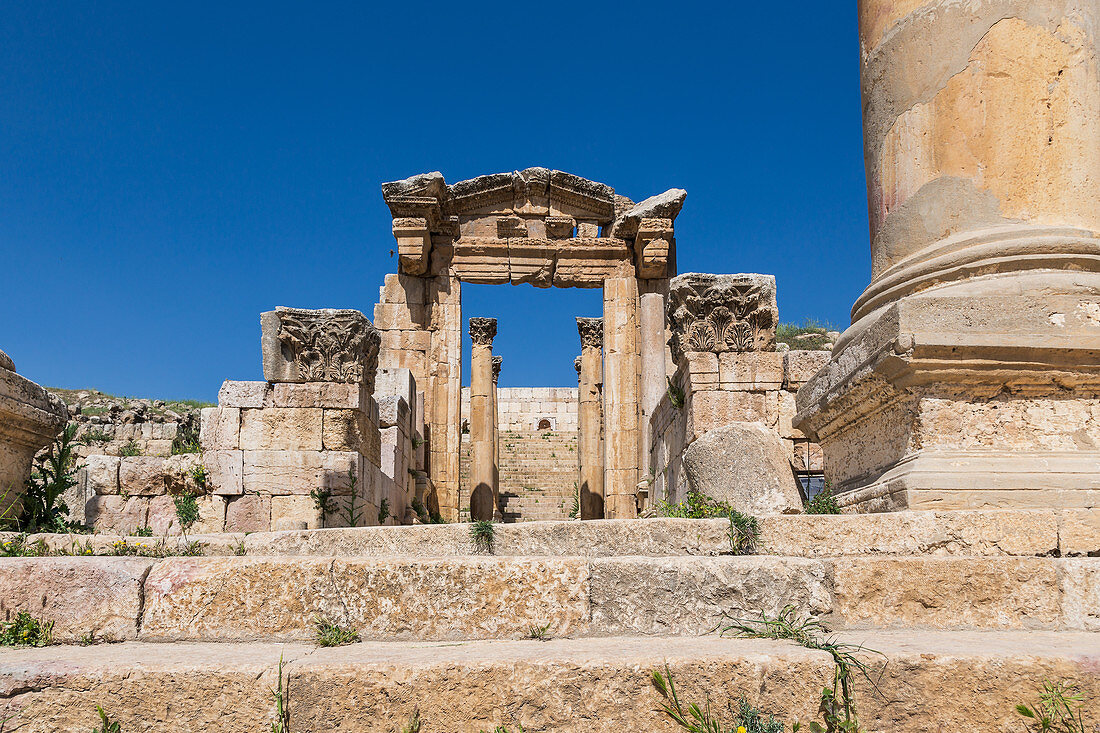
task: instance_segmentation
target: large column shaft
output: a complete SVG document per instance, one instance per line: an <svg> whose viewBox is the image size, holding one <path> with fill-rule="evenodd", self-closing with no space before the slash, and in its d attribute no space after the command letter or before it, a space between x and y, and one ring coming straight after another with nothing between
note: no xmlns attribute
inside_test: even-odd
<svg viewBox="0 0 1100 733"><path fill-rule="evenodd" d="M577 318L582 346L579 374L578 428L578 447L579 467L578 482L580 519L599 519L605 517L604 472L604 459L601 433L602 423L602 408L601 397L603 325L601 319L589 318Z"/></svg>
<svg viewBox="0 0 1100 733"><path fill-rule="evenodd" d="M492 411L492 339L495 334L495 319L481 318L470 318L470 329L472 340L470 403L470 433L471 449L470 482L471 493L470 516L472 520L493 520L495 516L496 486L496 476L493 445L495 441Z"/></svg>
<svg viewBox="0 0 1100 733"><path fill-rule="evenodd" d="M503 521L499 492L500 457L499 412L498 385L499 375L502 364L502 356L493 356L491 360L492 368L491 402L490 414L492 423L491 427L492 447L494 520Z"/></svg>
<svg viewBox="0 0 1100 733"><path fill-rule="evenodd" d="M872 281L853 307L853 325L838 339L831 363L799 390L797 425L823 446L827 476L844 504L860 510L1092 505L1100 461L1100 351L1100 62L1097 47L1100 7L1095 0L859 0L865 154L870 220Z"/></svg>
<svg viewBox="0 0 1100 733"><path fill-rule="evenodd" d="M604 367L605 513L606 518L631 518L637 515L636 495L638 479L639 399L638 381L639 375L638 332L638 288L636 278L608 278L604 284Z"/></svg>
<svg viewBox="0 0 1100 733"><path fill-rule="evenodd" d="M668 287L668 280L645 281L646 292L642 293L639 298L640 403L639 408L639 466L642 481L650 477L650 463L651 441L650 418L666 392L666 362L665 293ZM649 496L647 501L652 502L655 497Z"/></svg>

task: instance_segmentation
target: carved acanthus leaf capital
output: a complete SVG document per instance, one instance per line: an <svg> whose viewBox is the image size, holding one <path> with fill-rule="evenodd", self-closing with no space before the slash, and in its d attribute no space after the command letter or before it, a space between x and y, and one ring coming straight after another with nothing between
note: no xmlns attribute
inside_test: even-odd
<svg viewBox="0 0 1100 733"><path fill-rule="evenodd" d="M689 273L673 278L670 282L667 312L672 335L670 342L674 358L679 360L684 352L727 352L774 351L778 314L774 276L753 274L723 275Z"/></svg>
<svg viewBox="0 0 1100 733"><path fill-rule="evenodd" d="M603 341L603 318L590 318L578 317L576 320L581 341L582 349L591 348L602 349Z"/></svg>
<svg viewBox="0 0 1100 733"><path fill-rule="evenodd" d="M492 357L491 363L492 365L492 375L493 381L495 384L498 380L502 365L503 357L498 355Z"/></svg>
<svg viewBox="0 0 1100 733"><path fill-rule="evenodd" d="M497 332L497 320L494 318L474 317L469 319L469 329L472 343L475 345L487 346L491 347Z"/></svg>
<svg viewBox="0 0 1100 733"><path fill-rule="evenodd" d="M380 334L366 317L359 311L330 309L312 310L278 307L275 311L278 321L277 338L292 378L288 381L307 382L344 382L373 384L378 360Z"/></svg>

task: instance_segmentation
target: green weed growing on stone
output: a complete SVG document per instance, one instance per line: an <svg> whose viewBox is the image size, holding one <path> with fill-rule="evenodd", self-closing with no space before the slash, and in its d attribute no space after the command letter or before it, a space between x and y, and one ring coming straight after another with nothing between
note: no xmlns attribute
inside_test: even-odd
<svg viewBox="0 0 1100 733"><path fill-rule="evenodd" d="M489 520L478 520L472 522L470 526L470 538L476 551L485 554L492 554L494 550L495 532L495 528L493 522Z"/></svg>
<svg viewBox="0 0 1100 733"><path fill-rule="evenodd" d="M69 510L62 497L65 491L77 484L76 473L82 466L77 465L75 449L79 442L75 440L77 423L69 423L49 447L46 454L38 460L35 469L26 484L26 490L21 498L22 510L19 520L20 529L29 532L47 531L52 532L64 531L67 526L66 517Z"/></svg>
<svg viewBox="0 0 1100 733"><path fill-rule="evenodd" d="M793 606L788 605L772 618L761 611L758 618L744 619L722 614L729 623L719 627L722 635L730 634L743 638L761 638L793 641L806 648L828 652L833 657L834 671L832 682L822 689L819 709L824 723L812 722L809 727L811 733L858 733L861 729L855 707L853 680L856 674L860 674L877 690L877 686L871 675L873 667L857 655L880 653L862 646L840 642L830 635L827 627L814 617L800 617Z"/></svg>
<svg viewBox="0 0 1100 733"><path fill-rule="evenodd" d="M401 728L401 733L420 733L421 729L421 722L419 709L415 708L406 725Z"/></svg>
<svg viewBox="0 0 1100 733"><path fill-rule="evenodd" d="M1087 733L1083 713L1085 706L1085 697L1079 686L1073 683L1044 681L1042 691L1039 695L1039 702L1031 704L1018 704L1015 709L1017 713L1028 719L1028 733Z"/></svg>
<svg viewBox="0 0 1100 733"><path fill-rule="evenodd" d="M201 453L198 431L194 426L186 426L180 428L171 446L171 455L194 454Z"/></svg>
<svg viewBox="0 0 1100 733"><path fill-rule="evenodd" d="M527 638L531 640L544 641L548 641L550 637L548 632L551 624L549 622L542 625L535 624L528 628Z"/></svg>
<svg viewBox="0 0 1100 733"><path fill-rule="evenodd" d="M186 534L199 519L199 509L196 497L192 492L185 492L173 497L176 515L183 533Z"/></svg>
<svg viewBox="0 0 1100 733"><path fill-rule="evenodd" d="M152 528L148 525L144 525L146 526L134 528L130 533L129 532L130 536L147 537L152 537L153 533Z"/></svg>
<svg viewBox="0 0 1100 733"><path fill-rule="evenodd" d="M101 722L100 727L91 729L91 733L121 733L121 728L119 722L112 722L109 717L101 706L97 705L96 710Z"/></svg>
<svg viewBox="0 0 1100 733"><path fill-rule="evenodd" d="M140 446L136 440L131 440L122 445L119 451L119 455L123 457L131 457L140 456L143 454Z"/></svg>
<svg viewBox="0 0 1100 733"><path fill-rule="evenodd" d="M10 621L0 623L0 646L20 646L41 647L49 645L52 641L53 621L41 621L25 611L21 611Z"/></svg>
<svg viewBox="0 0 1100 733"><path fill-rule="evenodd" d="M192 479L199 488L205 491L206 489L209 476L205 465L199 463L199 465L192 467L189 472Z"/></svg>
<svg viewBox="0 0 1100 733"><path fill-rule="evenodd" d="M747 555L756 554L760 532L757 518L732 509L729 515L729 538L732 552L736 555Z"/></svg>
<svg viewBox="0 0 1100 733"><path fill-rule="evenodd" d="M841 509L830 486L826 484L822 492L821 492L805 503L804 510L806 514L819 515L837 515L841 514Z"/></svg>
<svg viewBox="0 0 1100 733"><path fill-rule="evenodd" d="M689 490L684 502L672 503L662 499L657 502L656 509L658 515L666 517L691 518L695 519L706 518L729 518L735 510L727 502L718 500L698 491Z"/></svg>
<svg viewBox="0 0 1100 733"><path fill-rule="evenodd" d="M492 733L512 733L506 726L497 726L493 729ZM516 724L515 733L524 733L524 729L521 724ZM479 733L490 733L483 730Z"/></svg>
<svg viewBox="0 0 1100 733"><path fill-rule="evenodd" d="M570 511L568 517L575 520L579 515L580 503L580 495L579 488L575 480L573 483L573 488Z"/></svg>
<svg viewBox="0 0 1100 733"><path fill-rule="evenodd" d="M414 512L422 523L429 523L430 519L428 512L422 500L417 497L415 497L411 500L410 505Z"/></svg>
<svg viewBox="0 0 1100 733"><path fill-rule="evenodd" d="M378 515L378 524L382 526L390 515L390 510L389 503L387 498L382 498L380 504Z"/></svg>
<svg viewBox="0 0 1100 733"><path fill-rule="evenodd" d="M102 429L97 428L97 429L88 430L81 436L81 440L86 444L99 443L107 443L111 441L112 437Z"/></svg>
<svg viewBox="0 0 1100 733"><path fill-rule="evenodd" d="M326 516L332 511L331 497L332 493L330 488L322 488L320 489L311 489L310 495L321 518L321 523L322 529L325 525Z"/></svg>
<svg viewBox="0 0 1100 733"><path fill-rule="evenodd" d="M686 706L680 701L671 672L666 665L664 674L656 670L651 673L651 682L664 699L659 708L681 728L692 733L784 733L786 726L784 722L762 712L749 704L745 697L740 698L736 712L730 704L732 718L726 726L712 709L709 695L702 706L691 702ZM793 732L800 731L800 724L796 723L791 727Z"/></svg>
<svg viewBox="0 0 1100 733"><path fill-rule="evenodd" d="M290 685L290 677L288 673L284 678L283 670L284 664L283 658L281 654L278 665L278 687L271 690L272 695L275 706L275 721L271 723L271 733L290 733L289 689Z"/></svg>
<svg viewBox="0 0 1100 733"><path fill-rule="evenodd" d="M316 642L319 646L326 647L341 646L360 642L359 633L354 629L343 627L327 618L315 617L314 621Z"/></svg>
<svg viewBox="0 0 1100 733"><path fill-rule="evenodd" d="M666 392L671 406L676 409L681 409L685 403L685 395L684 391L679 385L672 382L671 378L666 376Z"/></svg>

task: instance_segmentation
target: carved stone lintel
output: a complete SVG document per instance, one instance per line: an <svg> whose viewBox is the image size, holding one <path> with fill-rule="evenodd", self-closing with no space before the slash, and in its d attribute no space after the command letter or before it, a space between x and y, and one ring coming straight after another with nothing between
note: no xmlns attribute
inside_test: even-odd
<svg viewBox="0 0 1100 733"><path fill-rule="evenodd" d="M669 253L674 238L673 221L667 218L643 218L638 227L634 246L636 259L637 273L639 277L645 279L662 278L666 276Z"/></svg>
<svg viewBox="0 0 1100 733"><path fill-rule="evenodd" d="M591 348L602 349L603 341L603 318L590 318L578 317L576 320L582 346L582 350L586 348Z"/></svg>
<svg viewBox="0 0 1100 733"><path fill-rule="evenodd" d="M478 317L469 318L469 329L473 345L491 346L497 332L497 320L494 318Z"/></svg>
<svg viewBox="0 0 1100 733"><path fill-rule="evenodd" d="M493 383L496 384L498 380L502 365L503 357L498 355L492 357L492 373Z"/></svg>
<svg viewBox="0 0 1100 733"><path fill-rule="evenodd" d="M774 276L750 274L726 275L686 273L670 280L667 313L672 335L670 342L675 360L679 361L685 352L727 352L774 351L778 314Z"/></svg>
<svg viewBox="0 0 1100 733"><path fill-rule="evenodd" d="M268 382L340 382L365 384L373 392L381 335L360 311L329 309L311 310L279 307L261 315L264 375Z"/></svg>

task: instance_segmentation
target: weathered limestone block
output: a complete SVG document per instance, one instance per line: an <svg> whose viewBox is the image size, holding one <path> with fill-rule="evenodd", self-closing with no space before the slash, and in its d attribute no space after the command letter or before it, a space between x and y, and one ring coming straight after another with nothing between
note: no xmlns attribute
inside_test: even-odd
<svg viewBox="0 0 1100 733"><path fill-rule="evenodd" d="M719 275L695 273L686 273L670 279L667 314L672 336L670 342L675 360L680 361L681 355L690 352L720 352L775 351L775 334L778 318L774 276L751 274Z"/></svg>
<svg viewBox="0 0 1100 733"><path fill-rule="evenodd" d="M367 454L370 449L371 435L377 436L378 426L370 421L367 413L360 410L338 409L326 409L323 414L322 435L322 446L325 451L358 451ZM376 436L373 442L378 442Z"/></svg>
<svg viewBox="0 0 1100 733"><path fill-rule="evenodd" d="M98 532L128 535L148 525L149 498L136 496L103 495L105 496L92 496L87 502L85 508L85 522Z"/></svg>
<svg viewBox="0 0 1100 733"><path fill-rule="evenodd" d="M52 622L55 641L72 643L91 633L97 641L122 641L136 639L142 605L142 588L147 574L154 563L149 559L116 557L60 557L56 558L5 558L0 575L0 616L10 618L20 611L27 611L37 618Z"/></svg>
<svg viewBox="0 0 1100 733"><path fill-rule="evenodd" d="M364 639L430 639L523 638L532 625L549 623L552 635L564 635L587 628L589 583L587 561L567 558L461 558L404 560L399 558L171 558L156 565L145 585L145 613L141 636L144 640L201 639L234 640L257 639L311 639L315 617L320 615L357 629Z"/></svg>
<svg viewBox="0 0 1100 733"><path fill-rule="evenodd" d="M1092 428L1100 395L1100 259L1100 82L1096 33L1100 11L1095 3L1053 1L958 4L940 0L865 0L860 7L865 156L871 224L872 281L853 306L851 327L837 341L830 364L801 387L796 426L823 445L828 473L842 503L861 511L996 506L1094 506L1099 485L1100 441ZM1083 431L1073 440L1057 426L1068 420ZM1006 440L993 439L1006 426Z"/></svg>
<svg viewBox="0 0 1100 733"><path fill-rule="evenodd" d="M267 532L271 526L271 496L255 494L247 494L239 496L227 497L225 527L225 532Z"/></svg>
<svg viewBox="0 0 1100 733"><path fill-rule="evenodd" d="M268 382L333 382L362 383L372 393L380 339L378 332L361 312L331 309L309 310L279 307L261 315L264 376Z"/></svg>
<svg viewBox="0 0 1100 733"><path fill-rule="evenodd" d="M273 385L273 407L306 408L359 409L366 404L370 395L362 384L331 382L309 382L305 383L278 383Z"/></svg>
<svg viewBox="0 0 1100 733"><path fill-rule="evenodd" d="M243 490L249 494L259 493L273 496L294 494L307 495L313 490L328 489L335 495L347 494L350 489L349 471L358 474L361 455L357 452L269 450L244 451L243 462Z"/></svg>
<svg viewBox="0 0 1100 733"><path fill-rule="evenodd" d="M772 351L766 352L724 352L717 355L718 361L719 388L724 390L741 391L773 391L781 389L784 382L784 354Z"/></svg>
<svg viewBox="0 0 1100 733"><path fill-rule="evenodd" d="M119 480L120 458L115 456L92 454L83 459L87 474L87 487L89 492L98 495L110 495L119 493Z"/></svg>
<svg viewBox="0 0 1100 733"><path fill-rule="evenodd" d="M705 634L713 629L731 609L750 609L774 615L788 604L793 604L807 614L824 615L833 610L827 567L822 561L786 558L744 557L709 558L689 557L661 557L645 558L598 558L591 563L592 621L596 634Z"/></svg>
<svg viewBox="0 0 1100 733"><path fill-rule="evenodd" d="M187 534L220 533L224 530L226 515L226 499L222 496L213 495L196 497L196 501L199 511L199 517L191 528L187 530ZM150 499L148 513L148 525L152 530L154 536L175 535L181 534L182 528L179 523L174 496L161 496Z"/></svg>
<svg viewBox="0 0 1100 733"><path fill-rule="evenodd" d="M12 505L18 502L30 473L34 455L53 440L68 421L68 410L60 399L48 393L38 385L17 374L12 360L0 351L0 440L0 513L4 513Z"/></svg>
<svg viewBox="0 0 1100 733"><path fill-rule="evenodd" d="M1066 627L1094 632L1100 631L1100 560L1080 558L1060 561L1063 608L1063 623Z"/></svg>
<svg viewBox="0 0 1100 733"><path fill-rule="evenodd" d="M219 407L224 408L261 408L267 406L272 406L273 392L273 386L265 381L240 381L226 380L219 391L218 399Z"/></svg>
<svg viewBox="0 0 1100 733"><path fill-rule="evenodd" d="M711 430L691 444L684 453L683 463L689 484L693 490L730 503L735 509L751 515L760 515L801 512L802 504L797 482L791 469L786 446L774 431L754 422L736 422Z"/></svg>
<svg viewBox="0 0 1100 733"><path fill-rule="evenodd" d="M224 407L202 408L200 419L200 445L204 451L217 450L234 450L240 447L239 439L240 435L241 409L237 408Z"/></svg>
<svg viewBox="0 0 1100 733"><path fill-rule="evenodd" d="M293 495L291 496L273 496L270 501L271 519L272 531L317 529L326 526L325 519L311 496Z"/></svg>
<svg viewBox="0 0 1100 733"><path fill-rule="evenodd" d="M197 454L172 455L164 459L163 468L165 490L169 493L174 495L187 494L198 495L207 493L208 488L203 480L201 484L199 480L205 467L201 456Z"/></svg>
<svg viewBox="0 0 1100 733"><path fill-rule="evenodd" d="M831 355L828 351L791 350L783 354L784 380L790 390L795 391L815 374L828 365Z"/></svg>
<svg viewBox="0 0 1100 733"><path fill-rule="evenodd" d="M153 456L130 456L121 458L119 472L120 491L125 496L154 496L164 494L167 489L165 478L165 458Z"/></svg>
<svg viewBox="0 0 1100 733"><path fill-rule="evenodd" d="M242 494L244 490L243 481L243 458L244 452L239 450L213 450L202 453L203 464L206 470L207 482L207 489L211 494L227 496Z"/></svg>
<svg viewBox="0 0 1100 733"><path fill-rule="evenodd" d="M288 450L292 451L313 450L321 450L323 446L323 410L319 408L278 408L270 407L262 409L247 409L241 411L240 447L245 450Z"/></svg>
<svg viewBox="0 0 1100 733"><path fill-rule="evenodd" d="M979 564L967 558L867 558L847 557L832 560L836 617L848 628L882 628L894 626L935 628L1048 628L1059 625L1062 619L1062 600L1057 560L1050 558L983 558Z"/></svg>

